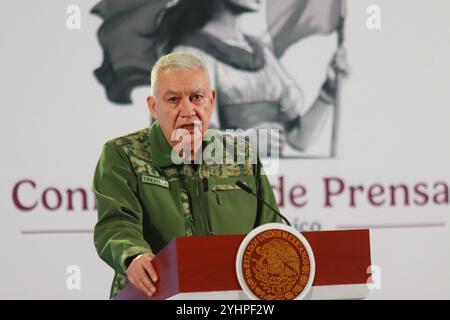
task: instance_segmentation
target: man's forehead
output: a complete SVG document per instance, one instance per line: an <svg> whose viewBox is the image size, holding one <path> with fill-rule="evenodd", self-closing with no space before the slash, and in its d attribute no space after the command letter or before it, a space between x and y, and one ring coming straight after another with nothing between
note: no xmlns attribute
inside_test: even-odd
<svg viewBox="0 0 450 320"><path fill-rule="evenodd" d="M204 79L209 80L209 78L206 70L199 68L182 68L172 67L170 68L164 69L159 71L158 78L171 79L175 78L176 79L181 79L185 77L189 77L190 78L194 77L200 79Z"/></svg>
<svg viewBox="0 0 450 320"><path fill-rule="evenodd" d="M208 89L204 87L193 87L191 88L185 88L182 90L168 88L162 92L163 96L174 95L188 94L197 93L204 93Z"/></svg>
<svg viewBox="0 0 450 320"><path fill-rule="evenodd" d="M197 91L204 91L209 89L209 78L205 72L201 69L169 69L167 70L162 70L158 77L158 90L161 94L172 93L192 92Z"/></svg>

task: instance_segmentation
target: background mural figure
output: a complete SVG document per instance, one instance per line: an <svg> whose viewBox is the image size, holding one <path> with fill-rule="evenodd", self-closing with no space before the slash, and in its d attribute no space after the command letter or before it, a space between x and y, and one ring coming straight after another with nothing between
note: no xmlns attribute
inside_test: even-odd
<svg viewBox="0 0 450 320"><path fill-rule="evenodd" d="M269 135L262 145L272 144L279 148L282 154L286 143L295 150L306 151L315 141L328 121L333 118L338 95L338 74L346 75L348 69L345 50L341 43L331 60L323 86L313 104L306 109L302 91L285 70L278 60L290 45L310 35L331 32L338 29L342 35L343 5L342 1L327 0L313 1L304 0L278 1L270 0L266 2L267 22L268 30L262 39L245 34L240 28L240 20L243 14L260 10L263 3L259 0L183 0L161 1L139 0L127 1L103 0L92 10L105 20L98 33L99 39L104 51L103 65L95 71L96 78L104 85L109 99L117 103L131 103L130 94L132 89L139 85L148 85L150 68L160 55L173 51L191 51L201 56L208 66L213 87L217 90L217 108L211 125L219 129L235 129L274 128L279 130L279 135Z"/></svg>

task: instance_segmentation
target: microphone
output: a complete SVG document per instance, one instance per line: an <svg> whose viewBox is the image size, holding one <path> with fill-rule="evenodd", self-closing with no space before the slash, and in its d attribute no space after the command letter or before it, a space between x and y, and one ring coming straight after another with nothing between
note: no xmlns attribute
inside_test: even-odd
<svg viewBox="0 0 450 320"><path fill-rule="evenodd" d="M240 180L239 179L236 183L237 186L248 193L252 194L254 196L261 201L274 212L289 226L291 226L289 220L278 211L276 210L263 199L253 192L254 191Z"/></svg>

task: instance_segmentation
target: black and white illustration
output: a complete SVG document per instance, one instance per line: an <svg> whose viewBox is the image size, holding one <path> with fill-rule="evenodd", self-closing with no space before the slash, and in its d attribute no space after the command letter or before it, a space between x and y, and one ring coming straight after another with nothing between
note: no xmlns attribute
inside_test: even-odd
<svg viewBox="0 0 450 320"><path fill-rule="evenodd" d="M271 175L262 161L280 211L299 232L312 235L322 232L370 229L371 272L375 283L370 289L367 299L450 299L450 150L448 140L450 136L450 25L448 0L366 0L265 0L259 1L217 0L1 0L0 4L1 88L0 129L4 144L0 174L0 209L3 215L0 231L5 243L0 271L5 274L0 291L0 299L109 299L112 268L99 258L93 243L93 230L98 218L98 203L92 186L99 155L106 141L149 126L151 120L146 99L150 93L150 69L161 54L176 50L188 50L202 56L211 70L211 79L219 94L214 121L218 128L278 127L283 129L282 157L277 172ZM323 101L319 127L307 119L319 97ZM217 203L239 191L219 190L224 195L212 200ZM129 175L129 188L140 192L135 183L139 176ZM340 68L352 72L348 77L334 71ZM129 214L141 210L141 203L136 202ZM111 168L120 174L121 166ZM370 276L363 272L363 282ZM181 208L181 200L173 203Z"/></svg>
<svg viewBox="0 0 450 320"><path fill-rule="evenodd" d="M340 102L339 95L341 79L347 75L348 69L344 40L345 2L340 0L172 0L132 0L128 1L102 0L91 11L103 19L103 23L98 32L98 38L103 50L104 56L102 65L95 71L95 75L105 89L109 100L118 104L131 104L131 90L138 86L149 85L149 74L153 64L160 55L175 51L189 51L198 54L208 65L212 85L217 91L216 111L212 120L212 126L219 129L277 129L273 135L266 135L267 144L278 147L283 157L334 157L336 153ZM337 47L328 59L329 63L315 97L306 105L303 90L292 76L301 73L296 66L283 63L283 57L290 47L314 35L337 38ZM264 10L264 30L257 36L246 33L243 17ZM326 145L319 153L309 153L310 148L323 133L325 126L330 127Z"/></svg>

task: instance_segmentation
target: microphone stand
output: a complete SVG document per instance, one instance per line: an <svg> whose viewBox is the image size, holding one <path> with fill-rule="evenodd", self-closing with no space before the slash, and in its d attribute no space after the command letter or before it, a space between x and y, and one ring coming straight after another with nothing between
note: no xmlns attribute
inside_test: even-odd
<svg viewBox="0 0 450 320"><path fill-rule="evenodd" d="M252 189L242 182L243 181L238 180L236 183L237 186L248 193L252 194L254 196L258 199L268 207L274 212L289 226L291 226L291 224L287 218L278 211L276 210L263 199L255 193L254 193Z"/></svg>

